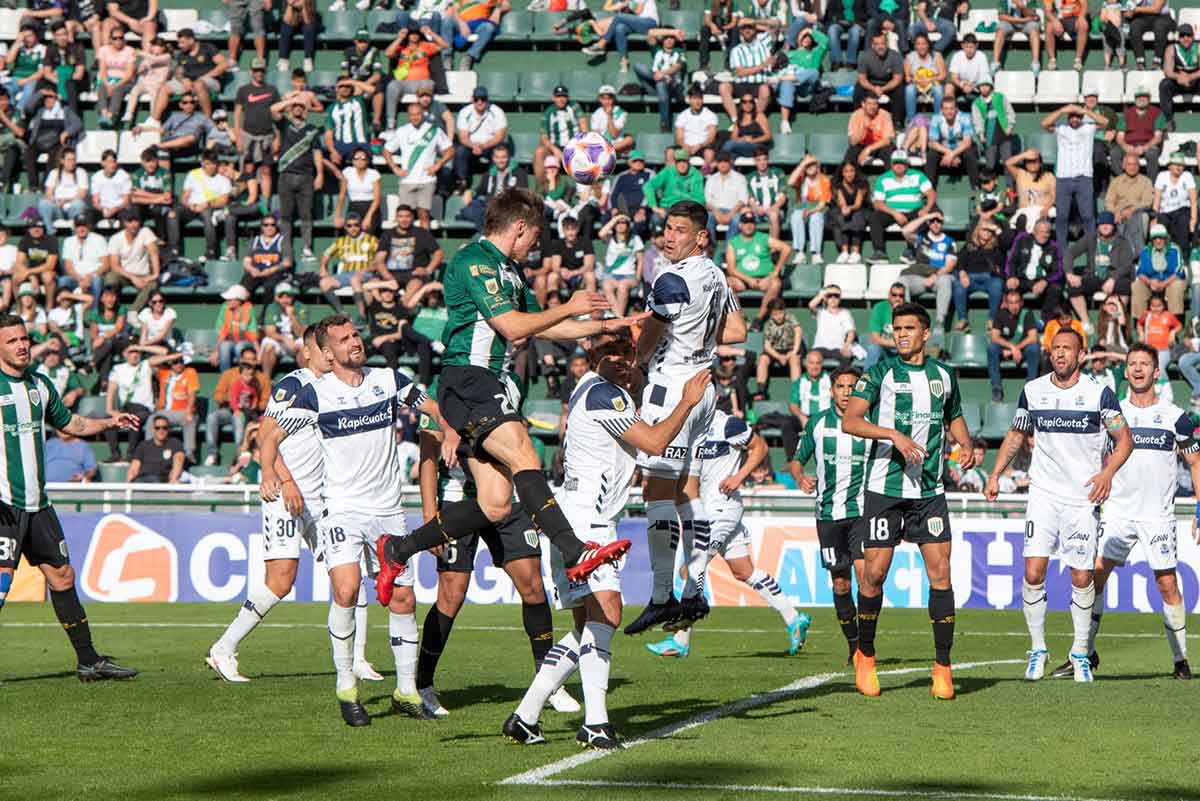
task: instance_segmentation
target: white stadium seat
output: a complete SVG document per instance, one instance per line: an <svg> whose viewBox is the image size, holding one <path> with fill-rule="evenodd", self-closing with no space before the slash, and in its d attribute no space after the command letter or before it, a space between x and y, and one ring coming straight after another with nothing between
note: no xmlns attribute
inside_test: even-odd
<svg viewBox="0 0 1200 801"><path fill-rule="evenodd" d="M1200 8L1183 8L1178 10L1178 14L1177 21L1179 25L1185 24L1191 24L1194 28L1200 26Z"/></svg>
<svg viewBox="0 0 1200 801"><path fill-rule="evenodd" d="M1168 133L1162 149L1159 161L1160 166L1166 166L1170 155L1181 148L1187 142L1195 142L1200 148L1200 133L1179 133L1174 132ZM1195 166L1197 162L1196 156L1187 156L1187 164L1190 166Z"/></svg>
<svg viewBox="0 0 1200 801"><path fill-rule="evenodd" d="M903 264L875 264L870 267L868 286L865 295L866 300L880 300L886 298L892 284L895 283L905 267Z"/></svg>
<svg viewBox="0 0 1200 801"><path fill-rule="evenodd" d="M1073 70L1056 70L1054 71L1042 71L1037 78L1037 85L1036 100L1038 104L1055 106L1077 102L1080 91L1079 74Z"/></svg>
<svg viewBox="0 0 1200 801"><path fill-rule="evenodd" d="M161 132L157 129L141 131L139 136L135 136L132 131L125 131L121 132L117 149L119 163L127 165L139 164L142 151L146 148L158 144L161 140Z"/></svg>
<svg viewBox="0 0 1200 801"><path fill-rule="evenodd" d="M5 8L0 10L0 41L15 41L19 32L19 22L21 15L21 11L17 9L11 9Z"/></svg>
<svg viewBox="0 0 1200 801"><path fill-rule="evenodd" d="M824 285L836 284L841 288L843 298L849 300L863 299L867 288L867 276L866 265L861 263L851 264L834 264L826 265L824 279Z"/></svg>
<svg viewBox="0 0 1200 801"><path fill-rule="evenodd" d="M992 42L995 38L995 33L983 33L978 31L979 25L994 25L998 23L998 12L995 8L976 9L972 8L960 26L958 33L960 38L968 33L973 33L979 42Z"/></svg>
<svg viewBox="0 0 1200 801"><path fill-rule="evenodd" d="M1162 70L1131 70L1126 75L1124 102L1133 104L1136 90L1144 87L1150 92L1152 100L1157 103L1159 85L1165 76Z"/></svg>
<svg viewBox="0 0 1200 801"><path fill-rule="evenodd" d="M994 76L995 83L993 88L1004 95L1014 104L1032 104L1035 96L1035 77L1032 72L1026 71L1000 70Z"/></svg>
<svg viewBox="0 0 1200 801"><path fill-rule="evenodd" d="M117 132L113 131L87 130L76 148L77 160L80 165L98 165L101 161L101 156L104 151L109 149L116 150L118 145Z"/></svg>
<svg viewBox="0 0 1200 801"><path fill-rule="evenodd" d="M1123 102L1124 88L1124 76L1120 71L1114 70L1105 71L1101 70L1084 72L1082 83L1082 94L1087 94L1090 89L1098 92L1100 104L1119 104Z"/></svg>

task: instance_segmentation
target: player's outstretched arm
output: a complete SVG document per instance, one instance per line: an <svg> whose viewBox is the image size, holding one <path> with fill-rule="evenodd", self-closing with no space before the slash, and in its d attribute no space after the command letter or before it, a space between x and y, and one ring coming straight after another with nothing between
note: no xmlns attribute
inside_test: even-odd
<svg viewBox="0 0 1200 801"><path fill-rule="evenodd" d="M852 397L847 408L841 427L845 433L867 439L891 442L904 457L909 464L917 464L925 458L925 450L911 439L897 430L880 426L870 422L865 418L869 408L868 400L860 397Z"/></svg>
<svg viewBox="0 0 1200 801"><path fill-rule="evenodd" d="M985 485L984 496L990 501L995 501L999 493L999 477L1008 467L1016 456L1024 447L1028 435L1026 431L1014 427L1009 430L1001 445L992 471Z"/></svg>
<svg viewBox="0 0 1200 801"><path fill-rule="evenodd" d="M653 426L640 419L622 435L622 439L639 450L654 456L662 455L668 445L673 441L680 431L692 409L702 400L711 381L710 371L706 369L694 376L686 382L681 400L668 417Z"/></svg>
<svg viewBox="0 0 1200 801"><path fill-rule="evenodd" d="M138 416L128 413L120 412L109 417L96 419L83 417L77 414L72 414L67 424L58 429L78 437L89 437L114 428L125 430L137 430L142 426Z"/></svg>
<svg viewBox="0 0 1200 801"><path fill-rule="evenodd" d="M604 312L610 307L608 303L601 293L580 290L573 294L568 302L540 312L521 312L513 310L488 318L487 322L503 337L511 342L541 335L558 324L576 317L588 316L597 311ZM592 335L594 331L581 336Z"/></svg>

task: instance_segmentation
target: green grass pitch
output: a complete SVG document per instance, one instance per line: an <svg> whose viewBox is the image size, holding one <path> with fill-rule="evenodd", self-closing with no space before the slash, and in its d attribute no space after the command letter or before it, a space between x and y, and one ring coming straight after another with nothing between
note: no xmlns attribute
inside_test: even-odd
<svg viewBox="0 0 1200 801"><path fill-rule="evenodd" d="M616 637L609 703L614 723L627 741L679 727L621 752L581 761L573 736L581 718L547 711L542 720L551 744L524 748L505 742L498 730L531 679L531 658L516 607L465 607L437 675L440 695L452 716L432 723L395 718L388 711L392 664L383 609L373 607L368 656L389 680L361 685L374 719L372 727L352 731L341 722L335 703L324 606L282 604L242 646L240 660L250 685L225 685L202 663L203 654L237 609L233 604L90 605L97 647L144 672L132 682L83 686L73 677L73 656L48 604L9 604L0 617L0 698L6 736L0 763L0 799L163 801L171 799L488 799L769 799L773 798L1200 799L1200 772L1194 750L1200 727L1200 684L1174 681L1158 615L1108 614L1098 643L1103 662L1091 687L1064 680L1025 683L1022 664L993 662L1022 659L1027 643L1020 613L969 610L959 614L955 652L957 700L940 704L929 697L930 632L923 610L884 610L878 645L883 697L860 698L844 665L845 644L829 609L816 609L808 646L797 657L787 657L784 627L770 609L718 609L697 631L690 659L661 661L642 649L647 638ZM1066 656L1070 618L1053 612L1048 622L1052 667ZM522 774L525 785L498 783ZM557 614L559 631L569 624L566 614ZM568 688L581 698L577 677Z"/></svg>

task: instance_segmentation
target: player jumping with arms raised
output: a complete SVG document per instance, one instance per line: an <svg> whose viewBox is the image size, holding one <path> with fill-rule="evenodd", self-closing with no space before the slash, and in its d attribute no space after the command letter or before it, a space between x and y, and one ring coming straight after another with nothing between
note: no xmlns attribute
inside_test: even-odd
<svg viewBox="0 0 1200 801"><path fill-rule="evenodd" d="M958 381L951 368L925 355L925 348L931 333L929 314L918 304L906 303L893 308L892 319L897 355L881 361L858 380L842 421L842 432L874 441L867 473L864 511L860 526L865 559L858 594L859 649L854 656L857 689L866 696L879 696L880 688L875 668L875 633L883 602L882 591L896 547L903 539L919 546L930 585L928 606L936 655L932 671L932 694L938 700L954 698L950 656L954 636L955 606L950 571L952 537L943 484L943 449L948 436L963 449L962 469L973 467L972 442L962 415Z"/></svg>
<svg viewBox="0 0 1200 801"><path fill-rule="evenodd" d="M1024 446L1027 436L1034 436L1025 529L1023 598L1024 613L1031 638L1025 677L1032 682L1043 678L1049 656L1045 640L1046 595L1045 580L1050 555L1056 554L1070 570L1072 587L1071 610L1074 638L1070 654L1075 682L1091 682L1093 678L1088 656L1088 631L1096 595L1093 579L1099 531L1100 506L1109 496L1115 475L1133 452L1132 437L1113 390L1090 375L1080 374L1083 338L1072 329L1063 329L1050 340L1051 372L1025 384L1012 425L1003 442L984 492L990 501L999 495L999 476ZM1105 458L1111 439L1114 446Z"/></svg>

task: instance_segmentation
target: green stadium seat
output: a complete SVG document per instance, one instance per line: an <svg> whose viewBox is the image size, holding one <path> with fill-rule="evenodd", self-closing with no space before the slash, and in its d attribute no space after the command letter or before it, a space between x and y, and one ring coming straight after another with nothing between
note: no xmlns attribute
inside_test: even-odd
<svg viewBox="0 0 1200 801"><path fill-rule="evenodd" d="M362 13L348 10L335 13L329 13L322 15L323 28L320 35L323 41L353 42L357 29L367 26L368 22L366 15Z"/></svg>
<svg viewBox="0 0 1200 801"><path fill-rule="evenodd" d="M196 478L212 479L223 478L229 474L229 468L219 465L195 465L187 469L189 473Z"/></svg>
<svg viewBox="0 0 1200 801"><path fill-rule="evenodd" d="M557 440L561 417L562 406L561 401L553 399L526 400L524 411L526 418L531 423L530 432L533 436L544 439Z"/></svg>
<svg viewBox="0 0 1200 801"><path fill-rule="evenodd" d="M36 193L23 192L7 196L4 201L4 223L9 226L24 226L28 221L21 217L27 209L36 208L39 197Z"/></svg>
<svg viewBox="0 0 1200 801"><path fill-rule="evenodd" d="M938 196L938 205L944 213L946 230L965 231L969 227L971 199L967 197Z"/></svg>
<svg viewBox="0 0 1200 801"><path fill-rule="evenodd" d="M589 70L577 70L564 74L564 84L568 89L572 101L582 104L586 108L591 108L596 102L599 87L607 83L612 83L612 77L601 72Z"/></svg>
<svg viewBox="0 0 1200 801"><path fill-rule="evenodd" d="M824 269L823 265L799 265L793 269L789 278L791 293L800 298L807 299L814 297L823 286Z"/></svg>
<svg viewBox="0 0 1200 801"><path fill-rule="evenodd" d="M782 414L787 415L789 411L786 403L774 401L760 401L753 402L752 408L754 417L759 421L764 415L771 414ZM774 440L781 436L781 429L775 426L759 428L759 433L766 439Z"/></svg>
<svg viewBox="0 0 1200 801"><path fill-rule="evenodd" d="M534 14L528 11L511 11L503 16L497 38L506 42L525 42L529 40L534 30Z"/></svg>
<svg viewBox="0 0 1200 801"><path fill-rule="evenodd" d="M114 462L112 463L101 463L98 465L100 482L105 483L125 483L128 475L129 462Z"/></svg>
<svg viewBox="0 0 1200 801"><path fill-rule="evenodd" d="M461 194L452 194L446 199L442 222L442 227L447 230L452 231L470 231L474 230L474 226L469 222L457 219L457 214L464 206L463 200Z"/></svg>
<svg viewBox="0 0 1200 801"><path fill-rule="evenodd" d="M973 334L951 333L946 336L946 348L948 352L948 363L957 368L983 368L987 366L987 350L988 338L981 334Z"/></svg>
<svg viewBox="0 0 1200 801"><path fill-rule="evenodd" d="M106 398L103 396L96 395L94 396L82 396L79 400L75 411L82 417L89 418L103 418L107 416L107 411Z"/></svg>
<svg viewBox="0 0 1200 801"><path fill-rule="evenodd" d="M1043 162L1048 165L1052 165L1056 163L1057 153L1057 140L1054 134L1046 133L1035 133L1023 137L1026 148L1032 148L1038 150L1042 155Z"/></svg>
<svg viewBox="0 0 1200 801"><path fill-rule="evenodd" d="M636 142L638 148L644 151L647 158L647 163L655 166L665 164L665 149L675 145L674 133L643 133L638 135Z"/></svg>
<svg viewBox="0 0 1200 801"><path fill-rule="evenodd" d="M422 308L413 322L413 330L433 340L440 341L448 316L447 311L444 307L439 309Z"/></svg>
<svg viewBox="0 0 1200 801"><path fill-rule="evenodd" d="M660 26L679 28L685 31L689 40L697 36L702 23L703 15L701 11L688 10L668 11L660 11Z"/></svg>
<svg viewBox="0 0 1200 801"><path fill-rule="evenodd" d="M520 132L510 134L514 148L514 155L519 162L523 164L531 164L536 150L540 143L540 133Z"/></svg>
<svg viewBox="0 0 1200 801"><path fill-rule="evenodd" d="M227 40L229 35L228 31L229 19L227 11L221 7L216 7L199 10L199 21L207 22L213 29L212 33L204 34L197 33L197 39L204 41L221 42Z"/></svg>
<svg viewBox="0 0 1200 801"><path fill-rule="evenodd" d="M395 11L370 11L367 15L366 27L371 33L371 39L375 44L389 43L396 38L396 33L382 32L378 30L381 25L393 21L395 17Z"/></svg>
<svg viewBox="0 0 1200 801"><path fill-rule="evenodd" d="M209 293L221 293L230 286L240 281L244 272L242 264L237 261L214 260L206 263L205 272L208 277L208 284L207 289Z"/></svg>
<svg viewBox="0 0 1200 801"><path fill-rule="evenodd" d="M217 331L213 328L197 328L184 331L184 339L193 345L195 358L200 361L206 361L216 349L218 340ZM214 319L216 315L215 309L213 315Z"/></svg>
<svg viewBox="0 0 1200 801"><path fill-rule="evenodd" d="M962 405L963 418L972 436L978 436L982 429L982 414L979 405L974 403L964 402Z"/></svg>
<svg viewBox="0 0 1200 801"><path fill-rule="evenodd" d="M1010 429L1016 409L1016 404L1011 402L991 402L984 407L983 414L983 420L980 435L989 440L1002 439Z"/></svg>
<svg viewBox="0 0 1200 801"><path fill-rule="evenodd" d="M477 77L477 87L484 87L488 90L490 101L503 104L511 102L518 94L518 72L490 72L488 73L479 73Z"/></svg>
<svg viewBox="0 0 1200 801"><path fill-rule="evenodd" d="M791 165L798 164L806 154L806 142L804 134L792 134L790 135L781 135L775 138L771 154L771 163L778 165Z"/></svg>
<svg viewBox="0 0 1200 801"><path fill-rule="evenodd" d="M764 334L760 331L748 331L746 335L746 339L742 346L744 350L760 354L763 352Z"/></svg>
<svg viewBox="0 0 1200 801"><path fill-rule="evenodd" d="M836 166L842 163L848 144L846 135L813 133L809 136L807 141L808 149L818 160L823 166Z"/></svg>
<svg viewBox="0 0 1200 801"><path fill-rule="evenodd" d="M521 74L519 100L528 103L541 104L551 102L554 87L562 82L562 75L556 71L551 72L526 72Z"/></svg>

